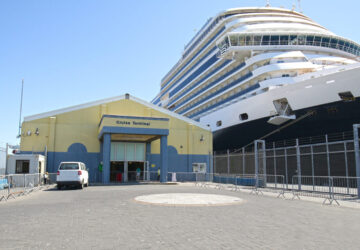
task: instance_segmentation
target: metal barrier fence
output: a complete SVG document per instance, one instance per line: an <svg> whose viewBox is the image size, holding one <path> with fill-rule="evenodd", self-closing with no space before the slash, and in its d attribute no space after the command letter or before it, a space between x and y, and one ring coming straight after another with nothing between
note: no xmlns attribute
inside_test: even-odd
<svg viewBox="0 0 360 250"><path fill-rule="evenodd" d="M354 125L354 131L321 136L297 139L267 143L263 140L257 140L251 145L231 152L228 150L224 153L214 152L214 157L213 161L215 174L224 174L228 176L234 175L265 175L284 176L284 183L287 189L292 189L291 185L294 183L294 175L298 178L311 176L314 177L333 177L335 190L341 190L341 194L345 194L343 190L345 188L349 195L354 195L355 191L360 199L360 164L359 141L358 129L360 125ZM357 186L357 191L354 190L353 186Z"/></svg>
<svg viewBox="0 0 360 250"><path fill-rule="evenodd" d="M16 174L6 175L0 176L0 201L5 200L28 194L45 186L51 185L56 183L56 173L46 174Z"/></svg>
<svg viewBox="0 0 360 250"><path fill-rule="evenodd" d="M360 178L356 177L328 176L302 176L296 175L292 177L291 183L285 183L285 176L281 175L259 174L258 175L252 174L230 174L192 173L177 173L169 172L167 177L168 182L193 182L197 185L206 187L212 185L216 188L220 189L223 188L233 190L235 191L241 189L250 189L252 193L259 194L263 191L279 193L277 197L285 198L285 193L289 193L292 194L292 199L296 198L300 199L300 196L308 196L312 197L323 198L324 202L337 203L337 200L352 199L358 197L358 183L360 182Z"/></svg>
<svg viewBox="0 0 360 250"><path fill-rule="evenodd" d="M290 189L293 190L294 197L298 197L299 195L306 196L313 196L328 199L332 202L333 200L340 199L345 199L354 198L359 196L358 191L358 183L360 179L359 177L324 176L294 176Z"/></svg>

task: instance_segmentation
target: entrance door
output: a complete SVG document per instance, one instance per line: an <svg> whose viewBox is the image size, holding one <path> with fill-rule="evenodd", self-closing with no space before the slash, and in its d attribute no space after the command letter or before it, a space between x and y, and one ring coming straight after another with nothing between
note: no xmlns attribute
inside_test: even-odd
<svg viewBox="0 0 360 250"><path fill-rule="evenodd" d="M117 180L121 179L121 182L133 181L137 181L144 180L144 173L145 151L145 143L131 142L111 142L111 153L110 158L111 162L110 167L110 181L114 182ZM121 178L119 177L121 173Z"/></svg>
<svg viewBox="0 0 360 250"><path fill-rule="evenodd" d="M110 182L123 182L124 180L124 162L120 162L112 161L110 164Z"/></svg>
<svg viewBox="0 0 360 250"><path fill-rule="evenodd" d="M144 180L144 162L128 162L128 180L131 182Z"/></svg>

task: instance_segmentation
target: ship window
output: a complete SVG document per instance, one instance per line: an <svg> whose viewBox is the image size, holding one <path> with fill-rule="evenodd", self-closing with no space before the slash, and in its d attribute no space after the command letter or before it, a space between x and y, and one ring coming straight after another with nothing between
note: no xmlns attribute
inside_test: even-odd
<svg viewBox="0 0 360 250"><path fill-rule="evenodd" d="M270 36L263 36L262 43L262 45L269 45Z"/></svg>
<svg viewBox="0 0 360 250"><path fill-rule="evenodd" d="M280 44L283 45L288 45L289 36L280 36Z"/></svg>
<svg viewBox="0 0 360 250"><path fill-rule="evenodd" d="M330 39L325 37L323 37L321 45L323 47L329 47L329 43Z"/></svg>
<svg viewBox="0 0 360 250"><path fill-rule="evenodd" d="M271 36L271 45L278 45L279 43L279 36Z"/></svg>
<svg viewBox="0 0 360 250"><path fill-rule="evenodd" d="M261 36L254 36L254 45L260 45L261 43Z"/></svg>
<svg viewBox="0 0 360 250"><path fill-rule="evenodd" d="M351 92L349 91L345 92L343 92L339 93L340 98L344 101L348 102L350 101L354 101L355 99L355 98Z"/></svg>
<svg viewBox="0 0 360 250"><path fill-rule="evenodd" d="M306 44L309 45L313 45L314 36L307 36L306 39Z"/></svg>
<svg viewBox="0 0 360 250"><path fill-rule="evenodd" d="M305 36L298 36L298 45L304 45L305 43Z"/></svg>
<svg viewBox="0 0 360 250"><path fill-rule="evenodd" d="M216 122L216 126L219 127L222 125L222 121L220 120Z"/></svg>
<svg viewBox="0 0 360 250"><path fill-rule="evenodd" d="M314 39L314 46L320 46L321 44L321 37L316 36Z"/></svg>
<svg viewBox="0 0 360 250"><path fill-rule="evenodd" d="M291 34L290 39L289 45L297 45L297 36L296 35L292 35Z"/></svg>
<svg viewBox="0 0 360 250"><path fill-rule="evenodd" d="M240 36L239 39L239 44L240 46L244 46L245 44L245 36Z"/></svg>
<svg viewBox="0 0 360 250"><path fill-rule="evenodd" d="M349 42L345 42L345 46L348 47L350 46L350 43Z"/></svg>
<svg viewBox="0 0 360 250"><path fill-rule="evenodd" d="M332 48L336 48L336 47L338 40L333 38L332 38L330 42L331 49Z"/></svg>
<svg viewBox="0 0 360 250"><path fill-rule="evenodd" d="M282 74L282 77L290 77L290 74Z"/></svg>
<svg viewBox="0 0 360 250"><path fill-rule="evenodd" d="M225 37L225 40L224 40L227 45L229 45L229 41L228 37Z"/></svg>
<svg viewBox="0 0 360 250"><path fill-rule="evenodd" d="M232 36L230 36L231 47L232 46L238 46L238 36L234 35Z"/></svg>
<svg viewBox="0 0 360 250"><path fill-rule="evenodd" d="M339 49L343 50L344 48L344 41L340 40L339 41Z"/></svg>
<svg viewBox="0 0 360 250"><path fill-rule="evenodd" d="M248 119L248 114L246 113L241 113L243 114L240 114L239 118L241 118L239 119L243 121Z"/></svg>
<svg viewBox="0 0 360 250"><path fill-rule="evenodd" d="M249 45L247 46L252 45L253 45L252 40L252 36L246 36L246 45Z"/></svg>

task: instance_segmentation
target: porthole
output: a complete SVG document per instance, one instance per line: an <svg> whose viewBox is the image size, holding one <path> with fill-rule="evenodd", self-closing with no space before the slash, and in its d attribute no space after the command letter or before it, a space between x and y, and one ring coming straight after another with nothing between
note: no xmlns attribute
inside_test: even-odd
<svg viewBox="0 0 360 250"><path fill-rule="evenodd" d="M239 115L239 119L243 121L248 119L248 114L247 113L243 113Z"/></svg>
<svg viewBox="0 0 360 250"><path fill-rule="evenodd" d="M354 101L355 99L355 98L351 92L349 91L345 92L338 93L340 98L344 101L347 102Z"/></svg>
<svg viewBox="0 0 360 250"><path fill-rule="evenodd" d="M222 121L220 120L216 122L216 126L219 127L222 125Z"/></svg>

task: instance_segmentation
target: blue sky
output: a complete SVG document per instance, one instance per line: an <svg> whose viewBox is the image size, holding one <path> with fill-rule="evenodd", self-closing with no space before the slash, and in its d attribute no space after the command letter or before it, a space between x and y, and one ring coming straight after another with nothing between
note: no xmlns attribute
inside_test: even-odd
<svg viewBox="0 0 360 250"><path fill-rule="evenodd" d="M4 146L4 142L17 143L16 137L18 129L21 79L25 79L23 110L23 116L35 114L86 102L129 93L150 102L159 90L161 79L179 59L184 46L210 17L225 9L236 7L257 6L265 6L266 0L247 1L243 0L136 0L85 0L22 0L2 0L0 4L0 108L1 115L0 130L0 146ZM360 1L350 0L339 1L311 0L302 0L303 13L340 36L346 37L360 43L359 18ZM298 2L291 0L270 0L271 6L291 8L292 4Z"/></svg>

